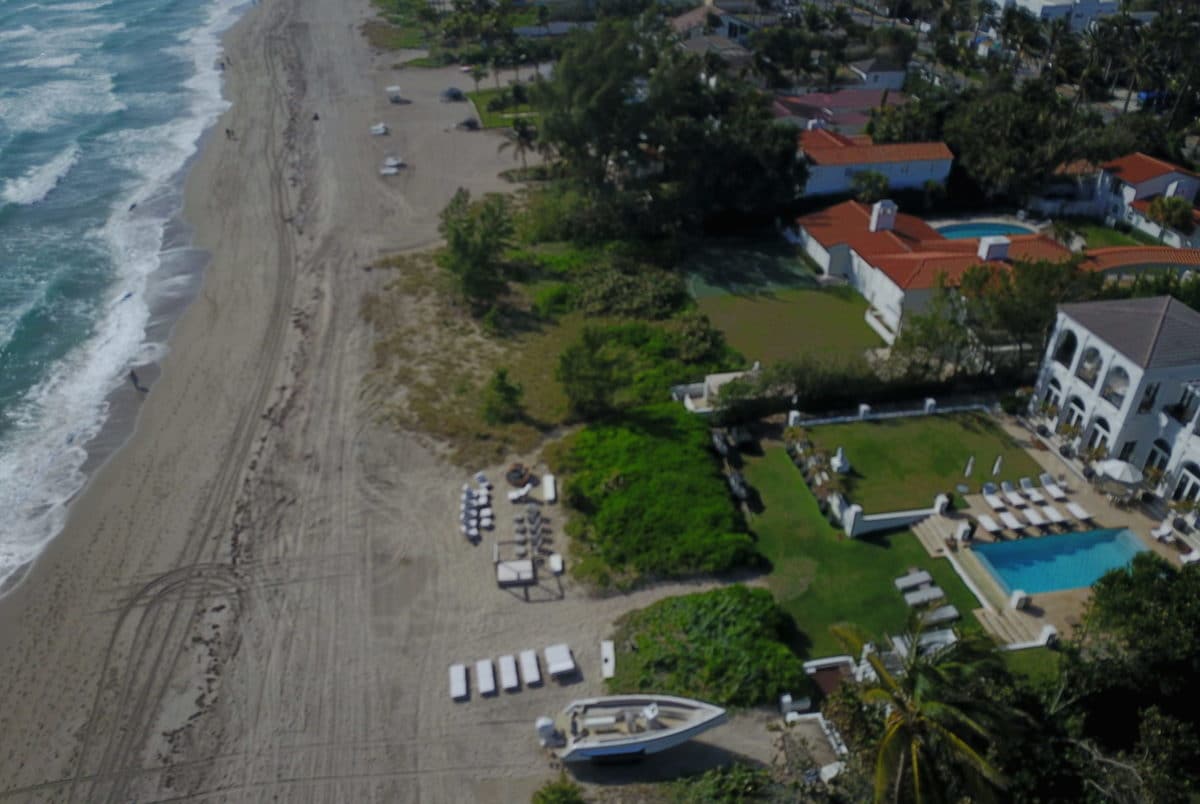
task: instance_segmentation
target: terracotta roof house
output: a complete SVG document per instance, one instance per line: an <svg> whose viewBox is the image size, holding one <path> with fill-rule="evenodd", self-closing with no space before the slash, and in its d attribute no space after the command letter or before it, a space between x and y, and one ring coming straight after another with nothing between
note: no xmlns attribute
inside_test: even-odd
<svg viewBox="0 0 1200 804"><path fill-rule="evenodd" d="M1014 259L1064 261L1073 254L1054 240L1038 234L958 239L947 239L919 218L899 212L894 202L884 200L870 206L851 200L799 218L788 235L821 269L826 276L844 278L868 300L867 322L889 344L895 340L905 313L924 310L941 281L955 285L970 268L983 264L1005 269Z"/></svg>
<svg viewBox="0 0 1200 804"><path fill-rule="evenodd" d="M954 153L942 142L876 144L866 135L851 137L819 128L802 131L798 142L800 155L807 163L809 175L805 188L805 196L848 194L853 191L853 177L857 172L872 171L886 175L891 190L922 189L930 180L944 184L951 168Z"/></svg>
<svg viewBox="0 0 1200 804"><path fill-rule="evenodd" d="M1124 222L1170 246L1181 247L1200 247L1200 214L1193 208L1193 228L1189 233L1161 226L1151 219L1149 213L1150 204L1156 197L1180 197L1193 204L1200 186L1200 176L1182 167L1142 153L1134 153L1102 164L1098 183L1098 196L1103 215Z"/></svg>
<svg viewBox="0 0 1200 804"><path fill-rule="evenodd" d="M885 105L890 107L902 105L908 101L903 93L871 88L847 88L828 93L818 92L802 94L777 95L772 101L772 112L777 119L805 128L814 121L827 128L835 129L844 134L853 134L861 132L869 121L871 110Z"/></svg>

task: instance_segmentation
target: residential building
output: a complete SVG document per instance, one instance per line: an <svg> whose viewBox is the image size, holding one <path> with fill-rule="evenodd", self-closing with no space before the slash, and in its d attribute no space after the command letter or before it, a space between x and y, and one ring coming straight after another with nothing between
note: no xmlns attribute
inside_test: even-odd
<svg viewBox="0 0 1200 804"><path fill-rule="evenodd" d="M777 95L772 101L772 112L777 119L804 128L814 125L831 129L850 135L862 132L870 120L870 111L885 105L889 107L903 105L908 99L903 93L881 88L848 88L829 92L812 92L804 94Z"/></svg>
<svg viewBox="0 0 1200 804"><path fill-rule="evenodd" d="M1162 474L1161 493L1171 500L1200 500L1200 314L1170 296L1061 305L1038 376L1033 404L1051 417L1056 430L1067 433L1079 449L1102 448L1113 456Z"/></svg>
<svg viewBox="0 0 1200 804"><path fill-rule="evenodd" d="M1115 14L1120 11L1120 3L1116 0L1005 0L1004 6L1015 6L1030 12L1035 17L1046 22L1056 19L1067 19L1073 32L1083 31L1099 16Z"/></svg>
<svg viewBox="0 0 1200 804"><path fill-rule="evenodd" d="M1103 215L1124 222L1172 247L1200 247L1200 213L1193 208L1194 231L1187 233L1164 227L1150 219L1149 212L1151 202L1157 197L1180 197L1193 204L1200 185L1200 178L1195 173L1173 164L1139 152L1102 164L1097 189Z"/></svg>
<svg viewBox="0 0 1200 804"><path fill-rule="evenodd" d="M919 218L899 212L894 202L884 200L870 206L851 200L799 218L787 236L803 249L827 277L843 279L860 292L869 304L865 321L889 344L895 340L905 314L924 310L941 282L954 286L969 268L982 264L1005 266L1013 259L1038 260L1058 260L1070 258L1072 252L1056 242L1039 234L957 239L947 239Z"/></svg>
<svg viewBox="0 0 1200 804"><path fill-rule="evenodd" d="M863 88L896 91L902 89L907 75L906 66L886 57L875 57L849 63L849 70L859 79Z"/></svg>
<svg viewBox="0 0 1200 804"><path fill-rule="evenodd" d="M890 190L922 190L930 180L943 185L951 169L954 153L942 142L877 144L867 135L846 136L817 127L801 132L799 139L799 153L806 161L809 173L804 195L809 196L848 194L852 192L854 174L867 171L880 173L887 177Z"/></svg>

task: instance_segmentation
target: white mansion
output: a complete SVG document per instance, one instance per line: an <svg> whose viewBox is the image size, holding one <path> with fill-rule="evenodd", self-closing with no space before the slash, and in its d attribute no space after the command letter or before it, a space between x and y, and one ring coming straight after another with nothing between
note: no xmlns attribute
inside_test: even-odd
<svg viewBox="0 0 1200 804"><path fill-rule="evenodd" d="M1047 409L1057 428L1078 427L1077 446L1082 449L1106 447L1111 455L1141 467L1154 467L1164 472L1159 491L1171 501L1197 501L1200 494L1200 314L1170 296L1070 304L1062 305L1039 372L1033 405Z"/></svg>

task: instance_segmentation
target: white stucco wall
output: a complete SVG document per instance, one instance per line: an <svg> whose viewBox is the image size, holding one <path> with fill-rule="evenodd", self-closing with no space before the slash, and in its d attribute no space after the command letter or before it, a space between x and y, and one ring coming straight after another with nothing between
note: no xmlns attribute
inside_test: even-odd
<svg viewBox="0 0 1200 804"><path fill-rule="evenodd" d="M899 90L903 88L906 75L906 71L876 71L863 73L852 67L854 73L860 77L862 87L879 90Z"/></svg>
<svg viewBox="0 0 1200 804"><path fill-rule="evenodd" d="M932 180L944 183L950 171L951 159L917 161L901 163L865 163L846 166L832 166L808 165L809 175L803 195L813 196L849 193L853 191L852 178L855 173L867 171L879 172L888 177L890 189L922 189L927 181Z"/></svg>
<svg viewBox="0 0 1200 804"><path fill-rule="evenodd" d="M1008 0L1003 5L1008 6L1015 5L1029 11L1035 16L1043 20L1049 20L1069 16L1072 30L1077 32L1082 30L1098 16L1118 13L1120 4L1114 0Z"/></svg>
<svg viewBox="0 0 1200 804"><path fill-rule="evenodd" d="M889 277L855 252L851 251L849 278L852 284L876 311L885 324L893 333L898 332L903 313L904 293Z"/></svg>

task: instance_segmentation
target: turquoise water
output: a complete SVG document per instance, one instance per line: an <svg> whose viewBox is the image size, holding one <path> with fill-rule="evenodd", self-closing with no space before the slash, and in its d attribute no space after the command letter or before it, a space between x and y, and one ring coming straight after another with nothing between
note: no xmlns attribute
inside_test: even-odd
<svg viewBox="0 0 1200 804"><path fill-rule="evenodd" d="M1056 591L1090 586L1111 569L1127 566L1136 554L1146 549L1134 532L1122 529L1103 529L1090 531L975 545L974 552L997 579L1007 594L1019 589L1031 594Z"/></svg>
<svg viewBox="0 0 1200 804"><path fill-rule="evenodd" d="M948 239L958 239L975 238L987 236L999 236L1017 234L1033 234L1033 229L1016 224L994 223L981 223L971 223L953 224L939 227L935 229L944 237Z"/></svg>
<svg viewBox="0 0 1200 804"><path fill-rule="evenodd" d="M218 35L233 21L239 8L230 0L94 0L59 2L0 0L0 511L0 581L31 560L62 526L66 501L83 485L84 445L100 431L108 412L106 399L133 367L160 359L164 347L147 339L147 327L155 332L156 316L190 279L163 269L188 248L177 223L182 171L203 132L222 110Z"/></svg>

